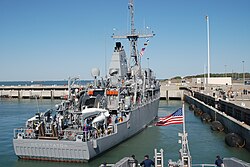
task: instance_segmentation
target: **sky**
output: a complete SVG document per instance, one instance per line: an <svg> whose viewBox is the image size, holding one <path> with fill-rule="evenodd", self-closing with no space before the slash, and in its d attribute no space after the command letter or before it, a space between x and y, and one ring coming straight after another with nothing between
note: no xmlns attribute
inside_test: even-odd
<svg viewBox="0 0 250 167"><path fill-rule="evenodd" d="M102 76L108 67L116 40L111 38L112 33L121 34L129 32L129 19L128 0L15 0L0 0L0 81L53 80L64 80L70 77L78 76L82 79L92 79L91 68L99 67ZM154 31L155 37L151 38L142 58L142 65L153 69L157 78L162 79L174 77L201 74L207 69L207 23L204 16L209 15L210 31L210 49L211 73L241 72L250 70L250 0L135 0L135 22L136 32L149 31ZM125 48L127 55L129 55L128 40L121 40ZM144 39L140 39L138 45L139 50L143 47Z"/></svg>

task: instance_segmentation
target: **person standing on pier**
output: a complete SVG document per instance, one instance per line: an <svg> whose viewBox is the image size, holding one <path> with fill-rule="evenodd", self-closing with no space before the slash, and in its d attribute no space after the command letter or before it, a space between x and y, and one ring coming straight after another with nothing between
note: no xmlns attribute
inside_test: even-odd
<svg viewBox="0 0 250 167"><path fill-rule="evenodd" d="M155 164L153 160L152 162L151 158L150 160L148 155L147 155L145 155L144 158L145 158L144 161L141 162L140 165L141 166L147 167L151 167L152 164L154 167Z"/></svg>

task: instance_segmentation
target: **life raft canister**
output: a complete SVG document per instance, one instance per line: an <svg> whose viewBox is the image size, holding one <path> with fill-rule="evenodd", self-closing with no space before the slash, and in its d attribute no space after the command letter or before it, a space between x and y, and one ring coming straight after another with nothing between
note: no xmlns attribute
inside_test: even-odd
<svg viewBox="0 0 250 167"><path fill-rule="evenodd" d="M118 96L118 91L116 90L107 90L106 93L108 96Z"/></svg>
<svg viewBox="0 0 250 167"><path fill-rule="evenodd" d="M93 90L89 90L88 93L89 96L93 96L94 95L94 91Z"/></svg>

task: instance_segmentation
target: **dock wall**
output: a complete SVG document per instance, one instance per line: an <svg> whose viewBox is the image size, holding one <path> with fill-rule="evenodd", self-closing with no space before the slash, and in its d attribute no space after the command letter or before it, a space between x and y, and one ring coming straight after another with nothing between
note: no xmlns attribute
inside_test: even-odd
<svg viewBox="0 0 250 167"><path fill-rule="evenodd" d="M184 95L183 97L184 90L180 90L180 85L173 84L169 84L161 83L160 94L161 99L168 99L166 100L176 99L183 100L183 99Z"/></svg>
<svg viewBox="0 0 250 167"><path fill-rule="evenodd" d="M52 99L55 98L57 99L62 98L68 95L68 87L66 86L0 86L0 97L19 98L42 98Z"/></svg>
<svg viewBox="0 0 250 167"><path fill-rule="evenodd" d="M249 125L250 125L250 111L249 107L240 105L240 102L247 102L249 101L245 101L239 100L241 101L232 100L234 101L225 100L221 98L217 98L214 96L207 95L203 93L198 92L194 92L194 96L193 97L205 103L206 104L215 108L222 112L224 112L228 115L236 119Z"/></svg>
<svg viewBox="0 0 250 167"><path fill-rule="evenodd" d="M224 125L226 133L233 132L238 134L245 139L246 143L245 147L249 152L250 150L250 126L228 115L224 112L218 110L212 106L208 105L201 101L191 96L189 96L185 94L184 97L185 101L190 104L194 104L197 108L199 108L204 112L208 113L213 119L213 120L217 120L221 122Z"/></svg>

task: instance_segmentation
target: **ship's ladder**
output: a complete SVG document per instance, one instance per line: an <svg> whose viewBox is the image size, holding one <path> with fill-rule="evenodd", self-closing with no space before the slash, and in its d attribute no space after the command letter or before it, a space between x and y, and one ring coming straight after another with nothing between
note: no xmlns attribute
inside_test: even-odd
<svg viewBox="0 0 250 167"><path fill-rule="evenodd" d="M157 149L155 149L155 157L154 155L155 163L155 167L164 167L163 154L163 149L160 149L160 152L157 152Z"/></svg>

